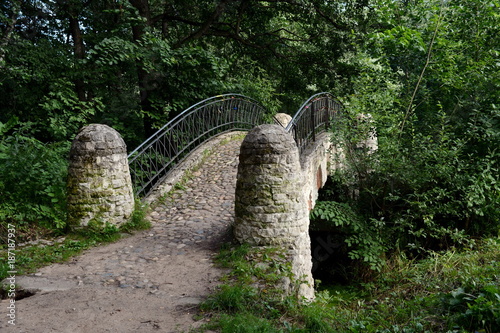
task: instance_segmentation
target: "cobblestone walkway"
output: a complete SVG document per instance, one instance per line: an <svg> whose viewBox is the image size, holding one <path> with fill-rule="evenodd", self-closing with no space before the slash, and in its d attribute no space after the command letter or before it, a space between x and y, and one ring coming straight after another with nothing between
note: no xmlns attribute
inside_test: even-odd
<svg viewBox="0 0 500 333"><path fill-rule="evenodd" d="M183 332L200 325L203 321L197 322L192 318L197 306L216 286L223 272L214 266L212 260L220 243L227 237L228 229L233 220L234 194L239 148L243 139L220 143L217 149L209 155L199 169L192 173L192 177L175 191L173 195L161 199L149 214L152 228L108 245L89 250L67 263L50 265L41 269L35 274L19 278L18 282L29 288L38 290L35 295L16 302L17 316L16 326L7 325L6 319L0 321L0 330L8 332ZM5 299L2 303L2 315L6 306Z"/></svg>

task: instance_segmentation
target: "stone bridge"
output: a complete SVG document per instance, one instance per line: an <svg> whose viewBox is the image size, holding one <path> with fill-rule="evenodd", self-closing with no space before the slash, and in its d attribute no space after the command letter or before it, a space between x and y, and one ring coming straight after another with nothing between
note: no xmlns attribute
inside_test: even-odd
<svg viewBox="0 0 500 333"><path fill-rule="evenodd" d="M284 248L292 265L292 272L296 281L284 281L283 290L308 299L314 298L314 288L309 233L309 212L314 206L319 190L325 183L329 172L336 167L331 157L336 153L327 130L339 115L342 107L328 94L319 94L312 97L302 106L294 117L282 114L275 116L274 124L262 124L263 109L253 101L249 102L238 95L220 99L213 103L209 100L201 102L181 114L184 118L171 126L160 130L140 147L127 156L124 142L116 131L104 125L91 125L80 131L72 146L68 185L69 195L68 199L70 222L77 227L87 225L90 221L98 219L119 225L129 218L134 208L134 192L146 194L145 201L153 202L173 189L188 173L192 174L209 152L217 148L222 134L237 130L249 130L239 149L239 156L235 189L233 232L237 241L257 246ZM248 121L248 112L241 112L246 108L260 113L252 121ZM176 158L180 161L167 170L163 167ZM194 147L186 151L179 148L181 142ZM367 144L376 149L376 140L373 136ZM242 119L230 119L234 113L242 113ZM131 185L129 170L138 182ZM202 118L195 112L202 110ZM218 128L213 134L211 128Z"/></svg>

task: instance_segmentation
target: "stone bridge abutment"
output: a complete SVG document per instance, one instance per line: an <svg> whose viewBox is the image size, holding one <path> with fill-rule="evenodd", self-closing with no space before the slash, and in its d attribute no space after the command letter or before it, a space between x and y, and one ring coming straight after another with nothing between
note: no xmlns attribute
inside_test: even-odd
<svg viewBox="0 0 500 333"><path fill-rule="evenodd" d="M312 264L309 233L309 212L314 206L319 190L327 181L331 143L329 133L322 133L300 154L296 143L291 135L281 125L260 125L250 131L241 145L236 190L234 235L239 242L261 247L279 247L283 249L292 265L292 273L295 281L286 281L284 288L286 292L310 299L314 298L314 283L312 275Z"/></svg>

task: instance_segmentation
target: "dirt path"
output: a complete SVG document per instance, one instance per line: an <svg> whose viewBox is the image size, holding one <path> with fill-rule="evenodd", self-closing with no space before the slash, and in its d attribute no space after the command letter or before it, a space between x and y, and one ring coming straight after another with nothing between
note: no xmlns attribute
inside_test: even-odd
<svg viewBox="0 0 500 333"><path fill-rule="evenodd" d="M198 321L192 316L197 313L197 305L216 287L223 272L213 265L213 256L217 253L218 247L227 236L229 226L233 221L234 192L240 140L234 140L222 145L210 156L187 184L170 199L159 205L148 215L153 224L151 229L111 244L86 251L70 262L44 267L35 274L18 278L17 282L30 289L38 290L35 295L16 301L16 326L9 325L6 317L8 300L1 301L0 332L121 332L185 332L202 324L204 319Z"/></svg>

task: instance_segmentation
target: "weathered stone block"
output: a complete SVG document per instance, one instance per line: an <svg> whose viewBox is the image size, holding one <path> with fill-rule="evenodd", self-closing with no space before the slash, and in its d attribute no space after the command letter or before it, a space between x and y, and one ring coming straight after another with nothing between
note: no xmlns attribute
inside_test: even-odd
<svg viewBox="0 0 500 333"><path fill-rule="evenodd" d="M70 152L70 162L67 185L68 193L68 221L74 227L86 226L93 218L116 225L126 222L134 210L134 201L131 181L126 152L126 145L118 132L106 125L92 124L81 129L72 144Z"/></svg>

